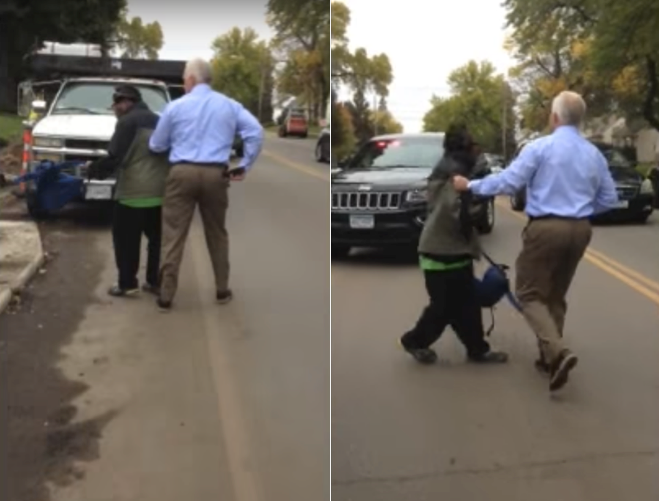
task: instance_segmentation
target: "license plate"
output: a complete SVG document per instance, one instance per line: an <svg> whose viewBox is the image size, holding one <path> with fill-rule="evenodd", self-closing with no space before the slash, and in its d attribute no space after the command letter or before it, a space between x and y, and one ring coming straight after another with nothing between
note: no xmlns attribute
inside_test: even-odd
<svg viewBox="0 0 659 501"><path fill-rule="evenodd" d="M620 209L625 209L629 207L629 201L625 200L619 200L615 206L615 208Z"/></svg>
<svg viewBox="0 0 659 501"><path fill-rule="evenodd" d="M374 229L374 215L350 215L350 227L353 229Z"/></svg>
<svg viewBox="0 0 659 501"><path fill-rule="evenodd" d="M99 185L89 184L86 188L85 199L90 200L112 200L112 185Z"/></svg>

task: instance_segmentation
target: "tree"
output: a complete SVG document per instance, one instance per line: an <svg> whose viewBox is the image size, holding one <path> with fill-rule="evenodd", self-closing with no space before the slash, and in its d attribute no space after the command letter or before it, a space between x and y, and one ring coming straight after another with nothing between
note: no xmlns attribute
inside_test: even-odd
<svg viewBox="0 0 659 501"><path fill-rule="evenodd" d="M354 135L359 143L366 141L374 135L374 128L372 112L366 99L365 92L361 89L357 89L350 102L345 103L345 107L349 114L354 130Z"/></svg>
<svg viewBox="0 0 659 501"><path fill-rule="evenodd" d="M332 156L339 159L348 155L354 150L357 141L350 111L345 103L335 103L332 110Z"/></svg>
<svg viewBox="0 0 659 501"><path fill-rule="evenodd" d="M330 69L330 50L331 38L330 19L331 15L326 3L320 1L276 0L268 3L268 22L275 32L274 45L279 59L289 59L283 72L286 76L286 84L278 86L282 91L298 91L300 86L304 88L303 97L308 105L312 120L317 121L322 117L330 91L331 84ZM287 85L292 81L297 83L293 86ZM297 93L290 93L299 97ZM290 76L295 74L296 78Z"/></svg>
<svg viewBox="0 0 659 501"><path fill-rule="evenodd" d="M146 24L145 25L140 17L134 17L130 20L124 15L117 26L117 45L123 52L121 57L134 59L143 58L154 60L158 58L158 53L164 43L164 38L161 26L158 21Z"/></svg>
<svg viewBox="0 0 659 501"><path fill-rule="evenodd" d="M654 129L659 129L659 75L656 69L659 51L659 32L656 28L656 20L659 15L659 5L651 0L631 0L627 2L612 2L608 0L590 0L579 2L564 2L556 0L506 0L503 5L508 9L507 26L513 30L512 44L521 68L533 66L545 73L544 78L530 79L526 115L543 99L545 103L545 118L549 101L559 91L567 88L582 93L588 104L590 116L598 116L614 110L632 121L642 116ZM528 120L536 130L539 126L536 120ZM514 75L519 83L521 73Z"/></svg>
<svg viewBox="0 0 659 501"><path fill-rule="evenodd" d="M256 31L251 28L242 29L235 27L226 33L216 38L212 45L214 56L212 62L214 88L240 102L263 122L269 122L272 117L273 63L270 51L265 41L260 40Z"/></svg>
<svg viewBox="0 0 659 501"><path fill-rule="evenodd" d="M496 74L494 66L488 61L479 62L470 61L465 65L456 69L449 76L447 82L450 88L451 97L443 98L434 95L431 100L431 108L424 117L424 131L445 131L452 122L460 121L466 123L473 135L487 152L507 154L514 150L516 124L513 111L515 100L513 93L502 75Z"/></svg>
<svg viewBox="0 0 659 501"><path fill-rule="evenodd" d="M4 0L0 6L0 110L14 111L16 103L16 86L23 71L23 62L25 57L41 46L44 41L56 41L67 43L82 41L99 44L107 51L109 47L111 37L126 6L126 0L87 0L82 8L79 0L33 0L29 2L18 0Z"/></svg>
<svg viewBox="0 0 659 501"><path fill-rule="evenodd" d="M508 24L513 30L506 47L519 64L510 71L511 80L520 97L520 109L522 128L532 131L541 131L547 128L551 101L559 92L569 89L581 93L588 102L592 114L599 114L611 105L611 91L593 74L589 57L591 40L588 22L573 9L558 7L554 0L541 0L534 2L527 0L506 0L505 5L508 9Z"/></svg>
<svg viewBox="0 0 659 501"><path fill-rule="evenodd" d="M595 72L602 81L612 83L618 107L630 121L641 116L654 129L659 130L659 31L656 26L659 15L659 5L651 0L631 0L619 3L600 1L603 5L591 19L592 44L591 59Z"/></svg>
<svg viewBox="0 0 659 501"><path fill-rule="evenodd" d="M365 48L358 48L349 58L349 72L345 78L346 83L353 91L352 103L347 103L347 108L351 114L357 139L361 142L371 138L377 129L374 119L376 110L370 108L367 97L369 94L373 94L381 100L388 95L388 87L393 78L392 67L386 54L379 54L370 58Z"/></svg>
<svg viewBox="0 0 659 501"><path fill-rule="evenodd" d="M336 1L331 2L331 72L332 82L340 82L346 75L349 71L350 53L348 46L347 30L350 23L350 11L344 3Z"/></svg>
<svg viewBox="0 0 659 501"><path fill-rule="evenodd" d="M375 132L378 134L388 134L403 133L403 127L388 110L378 110L372 113L371 119L374 125Z"/></svg>

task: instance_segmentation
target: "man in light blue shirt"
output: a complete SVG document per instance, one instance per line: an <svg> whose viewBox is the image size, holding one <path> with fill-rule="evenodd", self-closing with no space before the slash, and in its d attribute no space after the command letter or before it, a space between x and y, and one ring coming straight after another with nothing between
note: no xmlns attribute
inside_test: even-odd
<svg viewBox="0 0 659 501"><path fill-rule="evenodd" d="M195 210L198 204L204 226L207 244L215 275L217 301L223 304L232 300L233 296L228 284L229 270L228 236L225 223L228 204L228 189L230 181L242 181L259 155L263 144L263 129L257 119L239 103L211 89L211 65L202 59L194 59L187 63L183 77L186 95L167 105L150 140L150 150L155 153L168 153L170 162L173 166L167 180L163 206L163 226L162 259L158 305L163 312L170 310L177 287L179 270L186 240ZM237 168L230 169L229 161L236 134L240 134L244 144L244 154Z"/></svg>
<svg viewBox="0 0 659 501"><path fill-rule="evenodd" d="M553 100L551 118L552 134L529 143L507 169L479 180L470 181L460 176L454 177L454 187L459 191L470 191L477 195L492 196L503 194L512 195L525 187L527 193L526 212L530 219L522 234L523 247L516 263L516 293L523 309L524 316L537 336L541 354L535 366L550 373L550 391L558 390L567 382L569 372L576 366L578 359L565 345L562 338L567 307L566 296L578 266L592 237L590 217L614 208L618 201L617 191L606 160L597 148L580 134L579 129L586 111L585 102L578 93L564 91Z"/></svg>

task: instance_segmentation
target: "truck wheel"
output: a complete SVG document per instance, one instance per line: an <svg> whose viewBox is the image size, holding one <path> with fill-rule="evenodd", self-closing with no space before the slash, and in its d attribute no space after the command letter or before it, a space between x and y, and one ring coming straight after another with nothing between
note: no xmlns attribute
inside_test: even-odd
<svg viewBox="0 0 659 501"><path fill-rule="evenodd" d="M478 220L476 222L475 226L477 231L481 234L488 234L492 232L494 228L495 222L495 203L493 199L486 204L486 206Z"/></svg>

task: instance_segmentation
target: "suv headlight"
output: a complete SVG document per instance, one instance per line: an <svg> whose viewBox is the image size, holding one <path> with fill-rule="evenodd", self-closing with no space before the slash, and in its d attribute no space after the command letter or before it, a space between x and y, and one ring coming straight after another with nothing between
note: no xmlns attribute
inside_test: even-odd
<svg viewBox="0 0 659 501"><path fill-rule="evenodd" d="M652 183L650 179L646 179L641 183L640 190L640 194L652 194L654 193L654 189Z"/></svg>
<svg viewBox="0 0 659 501"><path fill-rule="evenodd" d="M428 192L427 188L418 188L408 191L406 194L406 202L418 203L419 202L427 202Z"/></svg>
<svg viewBox="0 0 659 501"><path fill-rule="evenodd" d="M39 147L58 148L63 147L63 140L60 138L38 137L33 137L33 146Z"/></svg>

